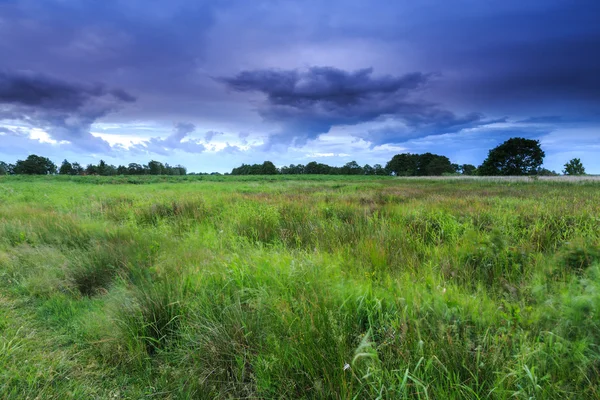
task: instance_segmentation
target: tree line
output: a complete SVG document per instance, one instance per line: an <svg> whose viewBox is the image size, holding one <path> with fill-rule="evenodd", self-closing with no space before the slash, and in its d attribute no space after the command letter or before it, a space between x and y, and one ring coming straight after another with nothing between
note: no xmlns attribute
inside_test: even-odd
<svg viewBox="0 0 600 400"><path fill-rule="evenodd" d="M85 167L76 161L72 163L65 159L59 167L48 158L36 155L30 155L24 160L19 160L14 164L10 164L0 161L0 175L50 175L54 174L67 175L99 175L103 176L126 175L187 175L187 169L180 165L172 166L153 160L146 164L130 163L126 165L115 166L107 163L101 159L98 164L89 164Z"/></svg>
<svg viewBox="0 0 600 400"><path fill-rule="evenodd" d="M292 174L354 175L383 175L406 176L436 176L460 174L465 175L494 176L535 175L559 175L555 171L551 171L541 167L545 154L542 149L539 141L521 138L511 138L488 152L488 156L479 167L471 164L460 164L452 163L448 157L431 153L417 154L405 153L395 155L386 163L385 167L380 164L360 166L356 161L351 161L341 167L331 166L313 161L305 165L295 164L278 168L270 161L266 161L262 164L244 164L232 170L231 175L259 175ZM585 174L585 170L579 158L575 158L566 163L563 173L569 175L580 175Z"/></svg>
<svg viewBox="0 0 600 400"><path fill-rule="evenodd" d="M344 166L338 167L312 161L305 165L295 164L278 168L270 161L266 161L261 164L244 164L232 170L231 175L317 174L330 175L383 175L406 176L438 176L455 174L489 176L540 175L559 175L541 167L545 154L538 140L519 138L511 138L488 152L488 156L480 166L452 163L448 157L431 153L417 154L406 153L394 155L384 166L380 164L360 166L356 161L347 162ZM96 165L90 164L85 167L76 162L71 163L65 159L59 168L48 158L31 154L26 160L18 160L14 165L0 161L0 175L13 174L41 175L50 174L73 175L187 175L187 169L180 165L172 166L156 161L151 161L147 164L130 163L126 166L122 165L116 166L108 164L102 160ZM574 158L565 164L563 173L567 175L584 175L585 171L580 159Z"/></svg>

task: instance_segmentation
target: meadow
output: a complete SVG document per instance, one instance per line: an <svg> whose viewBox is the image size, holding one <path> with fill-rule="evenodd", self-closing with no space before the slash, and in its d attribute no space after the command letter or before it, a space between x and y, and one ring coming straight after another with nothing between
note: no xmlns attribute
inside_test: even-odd
<svg viewBox="0 0 600 400"><path fill-rule="evenodd" d="M600 399L600 181L457 179L405 179L388 177L324 176L40 177L0 176L0 399L264 398L401 399Z"/></svg>

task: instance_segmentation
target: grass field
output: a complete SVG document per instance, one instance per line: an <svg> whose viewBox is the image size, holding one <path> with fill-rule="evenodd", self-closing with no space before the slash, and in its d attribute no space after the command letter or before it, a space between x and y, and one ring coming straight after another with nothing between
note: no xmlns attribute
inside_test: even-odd
<svg viewBox="0 0 600 400"><path fill-rule="evenodd" d="M495 399L600 399L600 181L433 180L319 176L307 178L259 177L73 177L0 177L0 399L174 398Z"/></svg>

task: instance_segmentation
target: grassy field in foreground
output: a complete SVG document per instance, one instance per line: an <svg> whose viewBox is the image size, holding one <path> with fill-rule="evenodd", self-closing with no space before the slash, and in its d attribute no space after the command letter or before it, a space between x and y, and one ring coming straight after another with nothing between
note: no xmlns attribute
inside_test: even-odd
<svg viewBox="0 0 600 400"><path fill-rule="evenodd" d="M312 179L271 179L267 177L117 180L112 178L0 177L0 399L139 398L530 399L600 399L600 182L439 180L350 177L320 177Z"/></svg>

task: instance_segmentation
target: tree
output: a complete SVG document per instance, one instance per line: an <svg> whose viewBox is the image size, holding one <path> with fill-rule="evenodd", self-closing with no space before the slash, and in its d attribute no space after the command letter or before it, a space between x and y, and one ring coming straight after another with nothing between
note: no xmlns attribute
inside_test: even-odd
<svg viewBox="0 0 600 400"><path fill-rule="evenodd" d="M303 174L304 172L304 165L300 164L297 165L291 164L288 166L284 166L280 169L280 173L283 174Z"/></svg>
<svg viewBox="0 0 600 400"><path fill-rule="evenodd" d="M107 175L107 165L105 161L101 159L97 167L96 168L97 173L102 176Z"/></svg>
<svg viewBox="0 0 600 400"><path fill-rule="evenodd" d="M447 157L427 152L423 154L413 154L407 153L395 155L386 165L386 169L388 173L392 173L397 176L439 176L448 173L456 173L455 165L451 163Z"/></svg>
<svg viewBox="0 0 600 400"><path fill-rule="evenodd" d="M85 169L85 173L88 175L97 175L98 173L98 167L92 164L88 164L86 168Z"/></svg>
<svg viewBox="0 0 600 400"><path fill-rule="evenodd" d="M547 168L540 168L537 173L537 175L542 176L558 176L559 174L554 171L546 169Z"/></svg>
<svg viewBox="0 0 600 400"><path fill-rule="evenodd" d="M10 173L10 167L7 163L0 161L0 175L6 175Z"/></svg>
<svg viewBox="0 0 600 400"><path fill-rule="evenodd" d="M59 170L59 174L64 175L73 175L73 165L65 159L62 163L60 168Z"/></svg>
<svg viewBox="0 0 600 400"><path fill-rule="evenodd" d="M463 164L459 166L459 172L464 175L470 175L468 176L475 175L476 175L477 171L477 169L474 165L470 164Z"/></svg>
<svg viewBox="0 0 600 400"><path fill-rule="evenodd" d="M144 173L144 167L141 165L137 163L130 163L127 168L128 174L131 175L143 175Z"/></svg>
<svg viewBox="0 0 600 400"><path fill-rule="evenodd" d="M380 164L375 164L373 167L375 176L376 175L381 175L379 176L387 175L385 168Z"/></svg>
<svg viewBox="0 0 600 400"><path fill-rule="evenodd" d="M478 170L479 175L483 175L487 176L494 175L533 175L537 173L543 162L545 154L540 145L539 141L521 138L511 138L495 148L489 151L488 156Z"/></svg>
<svg viewBox="0 0 600 400"><path fill-rule="evenodd" d="M18 160L14 168L14 173L17 174L38 175L55 174L57 171L57 167L52 161L47 158L35 155L29 155L26 160Z"/></svg>
<svg viewBox="0 0 600 400"><path fill-rule="evenodd" d="M565 169L564 168L563 173L566 175L585 175L585 169L579 158L574 158L564 165Z"/></svg>
<svg viewBox="0 0 600 400"><path fill-rule="evenodd" d="M313 161L306 164L305 169L305 173L308 174L319 174L319 164L315 161Z"/></svg>
<svg viewBox="0 0 600 400"><path fill-rule="evenodd" d="M85 173L85 169L77 162L73 162L75 163L72 163L72 175L82 175Z"/></svg>
<svg viewBox="0 0 600 400"><path fill-rule="evenodd" d="M260 173L264 175L273 175L278 174L278 171L275 165L270 161L265 161L262 165L260 169Z"/></svg>
<svg viewBox="0 0 600 400"><path fill-rule="evenodd" d="M440 176L444 174L450 174L456 172L455 168L448 158L444 156L439 155L430 153L426 153L418 156L417 167L417 176Z"/></svg>
<svg viewBox="0 0 600 400"><path fill-rule="evenodd" d="M148 164L149 175L160 175L164 174L165 170L165 166L160 162L152 160Z"/></svg>
<svg viewBox="0 0 600 400"><path fill-rule="evenodd" d="M341 168L341 174L348 175L360 175L364 173L364 172L361 166L355 161L351 161L347 163Z"/></svg>
<svg viewBox="0 0 600 400"><path fill-rule="evenodd" d="M397 176L413 176L417 175L418 164L419 160L419 155L406 153L395 155L386 165L385 169L387 170L389 174L393 174Z"/></svg>

